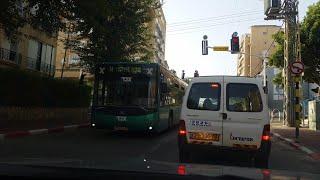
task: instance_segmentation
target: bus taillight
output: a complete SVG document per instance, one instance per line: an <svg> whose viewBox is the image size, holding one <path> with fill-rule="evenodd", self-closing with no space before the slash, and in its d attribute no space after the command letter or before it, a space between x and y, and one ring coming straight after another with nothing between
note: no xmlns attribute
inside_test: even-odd
<svg viewBox="0 0 320 180"><path fill-rule="evenodd" d="M186 131L185 121L184 120L180 120L179 125L179 135L181 136L185 136L187 132Z"/></svg>

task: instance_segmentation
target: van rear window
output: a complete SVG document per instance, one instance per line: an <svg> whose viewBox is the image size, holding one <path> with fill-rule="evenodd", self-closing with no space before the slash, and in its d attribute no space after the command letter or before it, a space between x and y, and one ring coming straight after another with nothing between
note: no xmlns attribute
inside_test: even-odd
<svg viewBox="0 0 320 180"><path fill-rule="evenodd" d="M254 84L238 83L229 83L227 86L227 109L228 111L239 112L260 112L263 110L263 106L260 92L258 86Z"/></svg>
<svg viewBox="0 0 320 180"><path fill-rule="evenodd" d="M200 110L219 111L220 107L221 85L218 83L197 83L193 84L190 90L187 102L187 107L190 109Z"/></svg>

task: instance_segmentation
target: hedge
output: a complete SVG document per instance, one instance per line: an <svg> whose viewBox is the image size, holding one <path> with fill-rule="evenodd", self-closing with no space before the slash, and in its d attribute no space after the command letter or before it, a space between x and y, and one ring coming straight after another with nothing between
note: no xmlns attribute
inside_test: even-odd
<svg viewBox="0 0 320 180"><path fill-rule="evenodd" d="M15 69L0 68L0 106L10 106L33 107L89 107L90 103L91 93L91 87L84 85L80 85L78 81L72 80L59 79L55 79L51 77L41 75L37 72L31 72L23 70Z"/></svg>

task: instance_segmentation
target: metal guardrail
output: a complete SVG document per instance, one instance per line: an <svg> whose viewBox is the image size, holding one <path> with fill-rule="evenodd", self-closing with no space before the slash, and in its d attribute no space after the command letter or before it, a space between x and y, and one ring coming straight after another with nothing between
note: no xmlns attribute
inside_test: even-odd
<svg viewBox="0 0 320 180"><path fill-rule="evenodd" d="M9 49L0 48L0 60L3 61L14 63L18 65L22 65L21 64L22 55L21 54L14 51L8 50Z"/></svg>
<svg viewBox="0 0 320 180"><path fill-rule="evenodd" d="M273 109L270 113L271 115L271 119L273 122L276 117L278 118L278 122L281 122L281 116L282 118L281 111L277 109Z"/></svg>

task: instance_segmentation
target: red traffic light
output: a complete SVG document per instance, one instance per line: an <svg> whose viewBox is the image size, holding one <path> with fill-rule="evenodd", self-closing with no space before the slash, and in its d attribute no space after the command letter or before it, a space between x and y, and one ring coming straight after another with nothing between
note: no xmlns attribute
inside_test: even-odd
<svg viewBox="0 0 320 180"><path fill-rule="evenodd" d="M232 37L233 44L234 43L239 43L239 37Z"/></svg>
<svg viewBox="0 0 320 180"><path fill-rule="evenodd" d="M234 54L238 53L240 49L239 48L239 37L237 36L232 36L231 41L231 53Z"/></svg>

